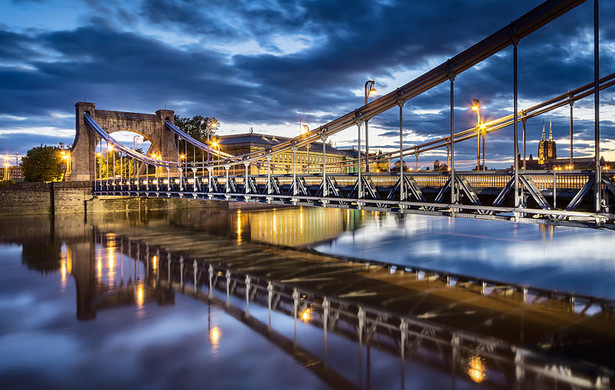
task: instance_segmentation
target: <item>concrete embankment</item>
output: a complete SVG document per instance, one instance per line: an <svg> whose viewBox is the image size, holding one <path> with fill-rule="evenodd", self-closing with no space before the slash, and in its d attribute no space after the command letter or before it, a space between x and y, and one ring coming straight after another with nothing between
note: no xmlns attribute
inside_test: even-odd
<svg viewBox="0 0 615 390"><path fill-rule="evenodd" d="M22 182L0 188L0 216L59 214L78 214L108 212L120 212L136 210L164 210L211 207L226 209L243 208L250 207L250 204L234 202L189 199L169 198L112 197L108 196L96 197L91 194L92 182L65 182L43 183L28 183ZM258 207L267 207L263 205L251 205Z"/></svg>

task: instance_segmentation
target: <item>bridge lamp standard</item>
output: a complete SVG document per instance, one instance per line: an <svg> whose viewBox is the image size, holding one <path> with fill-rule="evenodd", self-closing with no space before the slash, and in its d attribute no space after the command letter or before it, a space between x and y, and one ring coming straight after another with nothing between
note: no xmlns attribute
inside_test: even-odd
<svg viewBox="0 0 615 390"><path fill-rule="evenodd" d="M481 125L481 105L479 100L475 99L473 99L471 109L477 113L477 126L476 124L477 132L477 163L476 167L477 171L480 170L480 147Z"/></svg>
<svg viewBox="0 0 615 390"><path fill-rule="evenodd" d="M214 120L213 120L207 125L206 129L206 133L207 145L209 145L210 141L210 131L218 126L218 123ZM210 152L208 147L207 154L207 160L209 163L210 159Z"/></svg>
<svg viewBox="0 0 615 390"><path fill-rule="evenodd" d="M307 157L307 161L305 166L305 170L308 174L309 172L310 157L309 152L311 147L311 143L306 145ZM301 124L300 129L300 135L308 134L310 130L308 125L304 124Z"/></svg>
<svg viewBox="0 0 615 390"><path fill-rule="evenodd" d="M374 89L375 81L369 80L365 83L364 90L365 105L367 105L370 94L374 94L378 92ZM366 172L369 172L369 152L368 129L368 120L365 120L366 147L366 155L365 159L366 165ZM358 156L360 160L360 146ZM360 163L359 166L360 168Z"/></svg>
<svg viewBox="0 0 615 390"><path fill-rule="evenodd" d="M211 147L212 147L218 151L218 159L220 156L220 143L214 140L212 141L211 142Z"/></svg>
<svg viewBox="0 0 615 390"><path fill-rule="evenodd" d="M113 145L112 144L108 144L107 147L106 170L106 176L107 182L108 184L109 176L109 153L111 153L114 149ZM113 154L113 169L115 175L115 154Z"/></svg>
<svg viewBox="0 0 615 390"><path fill-rule="evenodd" d="M155 152L151 154L151 157L156 160L161 160L162 158L161 154ZM158 165L155 165L155 173L157 176L159 172Z"/></svg>
<svg viewBox="0 0 615 390"><path fill-rule="evenodd" d="M485 144L486 132L487 126L483 123L481 123L479 127L482 135L482 169L485 170L486 170L485 158Z"/></svg>
<svg viewBox="0 0 615 390"><path fill-rule="evenodd" d="M137 139L141 138L140 137L139 135L135 135L133 138L133 150L137 151L136 150L136 143Z"/></svg>
<svg viewBox="0 0 615 390"><path fill-rule="evenodd" d="M218 159L220 159L220 145L216 140L212 140L211 143L211 147L218 150Z"/></svg>
<svg viewBox="0 0 615 390"><path fill-rule="evenodd" d="M66 164L63 181L66 181L67 176L71 173L70 172L71 156L70 152L66 151L62 150L64 151L61 151L61 155L62 159L66 160Z"/></svg>
<svg viewBox="0 0 615 390"><path fill-rule="evenodd" d="M8 173L9 163L8 156L4 156L4 165L5 169L4 180L9 180L9 178L10 178Z"/></svg>

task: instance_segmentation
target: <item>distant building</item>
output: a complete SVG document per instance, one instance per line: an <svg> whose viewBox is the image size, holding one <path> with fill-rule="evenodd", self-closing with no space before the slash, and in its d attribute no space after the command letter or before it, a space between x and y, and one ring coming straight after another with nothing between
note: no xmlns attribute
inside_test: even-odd
<svg viewBox="0 0 615 390"><path fill-rule="evenodd" d="M595 170L595 161L594 157L577 157L573 159L573 163L570 167L570 158L561 158L554 160L549 163L544 165L542 169L568 170L570 169L581 170ZM600 160L602 167L613 167L612 163L608 162L602 156Z"/></svg>
<svg viewBox="0 0 615 390"><path fill-rule="evenodd" d="M6 180L14 180L19 181L23 180L23 170L21 166L10 166L7 168L3 168L2 175L2 177Z"/></svg>
<svg viewBox="0 0 615 390"><path fill-rule="evenodd" d="M574 157L571 166L569 157L557 158L556 143L553 139L552 132L552 126L550 122L549 140L545 136L545 125L543 121L543 127L542 138L538 146L538 160L533 159L532 153L526 161L526 170L591 170L595 169L595 160L593 156L589 157ZM614 167L612 162L605 161L604 157L601 157L601 167ZM519 165L524 166L520 159Z"/></svg>
<svg viewBox="0 0 615 390"><path fill-rule="evenodd" d="M433 170L436 171L441 171L443 172L448 171L448 167L446 163L440 163L439 160L435 160L434 163Z"/></svg>
<svg viewBox="0 0 615 390"><path fill-rule="evenodd" d="M542 140L539 142L538 153L538 164L542 165L545 164L554 162L557 158L556 145L555 141L553 141L552 132L552 123L550 122L549 140L545 140L545 124L543 120Z"/></svg>
<svg viewBox="0 0 615 390"><path fill-rule="evenodd" d="M292 139L288 137L269 135L251 132L249 133L228 135L219 137L219 141L222 151L236 156L269 149L274 146ZM323 162L323 142L315 142L307 146L299 148L296 153L296 169L298 173L321 170ZM356 151L335 149L330 143L325 143L326 164L335 164L335 168L327 168L327 172L334 173L346 173L356 171L356 167L346 166L346 162L356 158ZM289 150L279 153L272 154L271 169L271 174L291 174L293 170L293 152ZM250 174L267 174L267 162L253 163L249 168ZM243 167L233 167L236 172L243 171Z"/></svg>

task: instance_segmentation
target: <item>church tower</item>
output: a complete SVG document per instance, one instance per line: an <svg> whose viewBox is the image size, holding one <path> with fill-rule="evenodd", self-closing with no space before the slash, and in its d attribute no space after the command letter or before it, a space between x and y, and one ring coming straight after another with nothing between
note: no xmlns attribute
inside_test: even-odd
<svg viewBox="0 0 615 390"><path fill-rule="evenodd" d="M553 139L552 132L552 123L550 120L550 127L549 138L550 139L546 140L545 135L545 123L543 119L542 139L539 143L538 152L538 163L541 165L548 163L554 162L557 157L556 150L556 144Z"/></svg>

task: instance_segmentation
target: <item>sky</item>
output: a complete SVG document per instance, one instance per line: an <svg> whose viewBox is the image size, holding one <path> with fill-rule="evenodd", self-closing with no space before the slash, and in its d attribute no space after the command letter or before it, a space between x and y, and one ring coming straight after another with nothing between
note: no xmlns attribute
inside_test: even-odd
<svg viewBox="0 0 615 390"><path fill-rule="evenodd" d="M74 104L79 101L95 102L98 109L150 113L163 108L174 110L179 116L215 116L220 122L219 135L248 132L252 127L255 132L288 136L298 136L301 122L313 129L363 105L364 82L374 79L378 97L397 88L447 60L542 3L538 0L417 1L375 0L336 1L332 0L210 0L95 1L91 0L0 0L0 155L24 155L28 149L41 144L72 144L75 132ZM593 81L593 1L589 1L523 40L519 43L519 86L520 110ZM493 119L513 113L512 48L508 48L460 75L455 79L455 129L468 129L476 124L476 113L470 110L472 99L480 99L484 119ZM407 102L404 108L404 145L409 146L445 136L449 131L449 85L443 84ZM560 157L569 156L569 107L565 107L528 122L528 154L536 155L544 121L551 122ZM607 22L615 18L615 2L600 1L600 76L615 72L615 24ZM394 109L369 121L370 151L398 149L398 109ZM575 103L575 156L594 155L593 98ZM601 153L615 161L615 95L612 88L601 93ZM513 157L512 126L487 136L487 167L510 167ZM456 147L456 166L470 168L475 164L476 142L469 141ZM357 131L353 127L331 138L334 145L341 148L356 147ZM420 166L430 166L435 159L446 160L446 150L421 155ZM117 136L132 143L132 135L125 134Z"/></svg>

